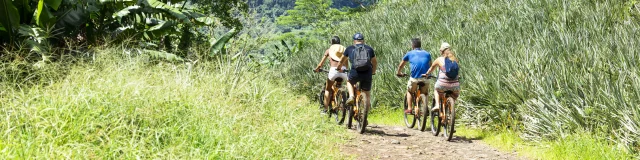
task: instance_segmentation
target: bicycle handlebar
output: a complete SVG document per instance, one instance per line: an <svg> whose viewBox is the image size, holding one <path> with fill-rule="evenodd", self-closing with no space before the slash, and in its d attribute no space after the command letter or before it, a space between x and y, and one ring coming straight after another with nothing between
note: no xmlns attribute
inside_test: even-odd
<svg viewBox="0 0 640 160"><path fill-rule="evenodd" d="M329 70L321 69L319 69L318 72L322 72L327 73L329 72ZM344 69L343 72L346 73L350 70ZM314 72L315 72L315 70L311 70ZM337 68L336 70L338 70Z"/></svg>
<svg viewBox="0 0 640 160"><path fill-rule="evenodd" d="M436 78L438 77L431 75L426 76L422 75L422 77L426 77L427 79ZM407 74L403 73L400 75L396 74L397 77L405 77L409 75Z"/></svg>

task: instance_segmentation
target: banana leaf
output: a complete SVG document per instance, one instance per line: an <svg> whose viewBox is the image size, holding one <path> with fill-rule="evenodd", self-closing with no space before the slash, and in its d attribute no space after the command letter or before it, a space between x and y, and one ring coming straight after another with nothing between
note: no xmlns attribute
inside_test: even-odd
<svg viewBox="0 0 640 160"><path fill-rule="evenodd" d="M212 45L210 51L210 56L214 56L220 52L224 47L228 41L236 35L239 31L234 28L233 28L223 36L214 43Z"/></svg>
<svg viewBox="0 0 640 160"><path fill-rule="evenodd" d="M55 18L49 10L49 9L45 3L44 0L39 0L38 5L35 16L36 22L37 25L41 27L48 27L52 24L51 23L56 21Z"/></svg>
<svg viewBox="0 0 640 160"><path fill-rule="evenodd" d="M57 11L62 1L63 0L45 0L44 2L46 3L49 8L50 6L53 10Z"/></svg>
<svg viewBox="0 0 640 160"><path fill-rule="evenodd" d="M137 5L133 5L135 6L130 6L123 9L115 13L114 13L112 17L115 18L121 18L127 16L131 15L129 14L131 13L141 9L141 7Z"/></svg>
<svg viewBox="0 0 640 160"><path fill-rule="evenodd" d="M17 8L13 5L12 0L0 0L0 24L4 27L5 31L9 32L10 35L14 35L16 30L18 29L20 20L20 16Z"/></svg>
<svg viewBox="0 0 640 160"><path fill-rule="evenodd" d="M157 0L141 0L137 3L142 6L151 8L158 9L167 13L176 19L180 20L183 23L187 24L191 24L191 22L188 17L187 15L186 15L178 9L162 2Z"/></svg>

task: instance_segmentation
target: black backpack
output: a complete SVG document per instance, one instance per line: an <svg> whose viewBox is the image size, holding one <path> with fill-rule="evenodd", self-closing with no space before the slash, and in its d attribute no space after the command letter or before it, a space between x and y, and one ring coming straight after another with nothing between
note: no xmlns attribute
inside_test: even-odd
<svg viewBox="0 0 640 160"><path fill-rule="evenodd" d="M365 71L369 70L372 66L371 59L371 57L368 52L364 45L355 45L355 49L352 53L354 54L353 67L358 71Z"/></svg>

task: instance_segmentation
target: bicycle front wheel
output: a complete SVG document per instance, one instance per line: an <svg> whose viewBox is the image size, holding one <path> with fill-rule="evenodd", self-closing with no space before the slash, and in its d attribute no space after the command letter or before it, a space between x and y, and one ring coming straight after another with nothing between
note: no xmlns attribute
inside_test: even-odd
<svg viewBox="0 0 640 160"><path fill-rule="evenodd" d="M429 110L427 102L428 102L427 97L427 95L422 94L421 96L420 94L420 99L418 102L419 112L416 118L418 122L418 129L421 131L425 131L427 127L427 120L429 117Z"/></svg>
<svg viewBox="0 0 640 160"><path fill-rule="evenodd" d="M415 115L406 113L405 111L411 108L412 107L408 106L408 101L405 95L404 98L404 107L403 113L405 125L409 128L413 128L415 125L416 119Z"/></svg>
<svg viewBox="0 0 640 160"><path fill-rule="evenodd" d="M336 108L335 115L335 120L338 125L340 125L344 122L346 114L346 107L347 93L343 91L339 92L338 91L338 95L336 97L336 103L338 107Z"/></svg>
<svg viewBox="0 0 640 160"><path fill-rule="evenodd" d="M433 135L436 136L440 133L441 127L442 126L440 122L439 111L431 111L429 108L429 114L431 126L431 130ZM432 99L431 108L435 107L435 99L436 98Z"/></svg>
<svg viewBox="0 0 640 160"><path fill-rule="evenodd" d="M445 136L447 141L450 141L453 137L454 132L455 134L455 111L454 102L453 98L449 97L447 100L446 106L444 111L445 115L445 121L444 130Z"/></svg>

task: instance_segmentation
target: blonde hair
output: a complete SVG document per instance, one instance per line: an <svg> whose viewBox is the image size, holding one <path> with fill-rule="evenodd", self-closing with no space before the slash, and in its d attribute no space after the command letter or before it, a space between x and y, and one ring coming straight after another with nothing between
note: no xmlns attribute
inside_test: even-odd
<svg viewBox="0 0 640 160"><path fill-rule="evenodd" d="M448 58L452 61L458 62L458 60L456 56L455 57L455 53L450 49L452 48L448 48L445 50L445 54L444 56Z"/></svg>

